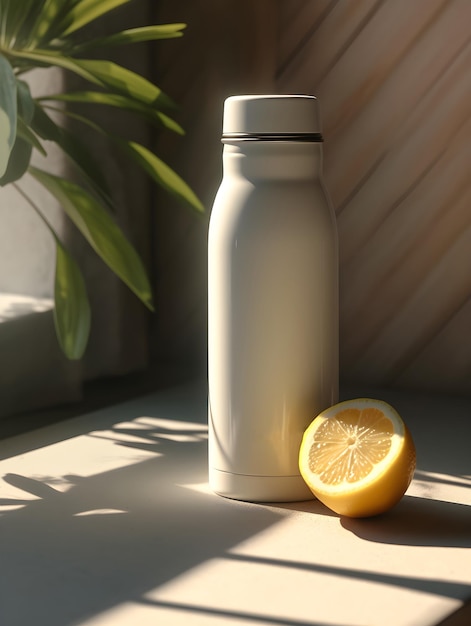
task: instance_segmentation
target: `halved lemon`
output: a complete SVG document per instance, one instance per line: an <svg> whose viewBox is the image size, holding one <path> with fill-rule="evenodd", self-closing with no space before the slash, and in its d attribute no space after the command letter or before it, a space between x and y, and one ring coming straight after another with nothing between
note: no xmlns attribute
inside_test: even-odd
<svg viewBox="0 0 471 626"><path fill-rule="evenodd" d="M300 472L308 486L317 498L336 513L351 517L367 517L385 512L397 503L405 493L412 479L416 464L416 453L412 435L395 409L385 402L367 398L360 398L339 403L329 408L316 417L306 430L300 447L299 460Z"/></svg>

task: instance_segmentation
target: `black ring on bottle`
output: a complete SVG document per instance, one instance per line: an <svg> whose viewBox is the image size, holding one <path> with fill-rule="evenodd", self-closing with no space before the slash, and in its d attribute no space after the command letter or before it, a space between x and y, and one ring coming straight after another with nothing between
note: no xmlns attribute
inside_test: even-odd
<svg viewBox="0 0 471 626"><path fill-rule="evenodd" d="M308 142L323 142L323 137L321 133L224 133L221 140L222 142L227 141L285 141Z"/></svg>

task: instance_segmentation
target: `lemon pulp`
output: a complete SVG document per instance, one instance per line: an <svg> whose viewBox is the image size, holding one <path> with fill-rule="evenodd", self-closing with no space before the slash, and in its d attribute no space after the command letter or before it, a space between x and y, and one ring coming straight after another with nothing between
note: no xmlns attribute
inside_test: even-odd
<svg viewBox="0 0 471 626"><path fill-rule="evenodd" d="M415 467L415 448L410 433L401 418L391 406L381 401L369 399L356 399L334 405L319 415L306 430L300 450L299 463L301 474L314 495L337 513L357 517L373 515L383 512L398 502L410 483Z"/></svg>

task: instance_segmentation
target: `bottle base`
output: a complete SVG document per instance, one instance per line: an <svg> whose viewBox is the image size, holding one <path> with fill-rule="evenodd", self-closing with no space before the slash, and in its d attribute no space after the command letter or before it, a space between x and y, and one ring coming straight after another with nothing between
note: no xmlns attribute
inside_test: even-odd
<svg viewBox="0 0 471 626"><path fill-rule="evenodd" d="M292 476L262 476L237 474L213 469L209 470L209 487L216 493L227 498L251 502L290 502L316 499L300 475Z"/></svg>

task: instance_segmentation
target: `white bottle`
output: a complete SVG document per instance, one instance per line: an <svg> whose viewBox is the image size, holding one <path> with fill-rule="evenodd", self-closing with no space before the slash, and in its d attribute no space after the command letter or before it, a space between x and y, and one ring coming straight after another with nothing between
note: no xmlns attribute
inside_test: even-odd
<svg viewBox="0 0 471 626"><path fill-rule="evenodd" d="M209 415L209 483L213 491L226 497L250 501L293 501L313 498L298 471L298 454L303 432L317 414L338 400L338 258L335 216L322 183L322 144L316 98L312 96L232 96L225 101L223 128L223 178L214 203L210 221L208 249L209 274L208 349Z"/></svg>

